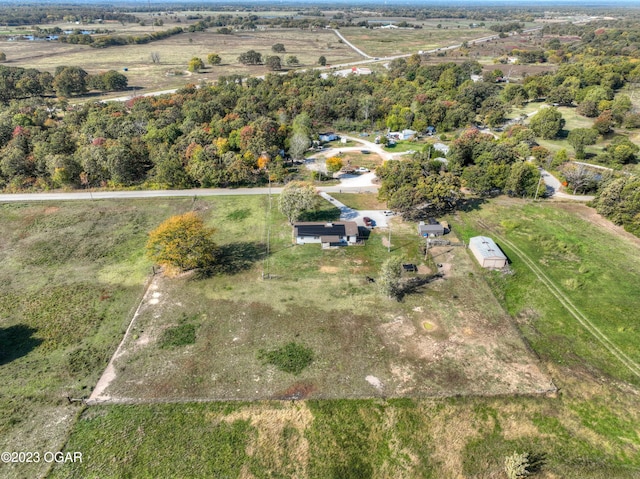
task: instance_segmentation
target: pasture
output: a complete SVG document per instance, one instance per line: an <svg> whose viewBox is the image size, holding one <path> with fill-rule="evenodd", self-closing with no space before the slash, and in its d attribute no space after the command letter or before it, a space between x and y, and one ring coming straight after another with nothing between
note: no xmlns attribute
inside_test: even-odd
<svg viewBox="0 0 640 479"><path fill-rule="evenodd" d="M103 400L130 401L248 400L278 398L333 398L449 396L456 394L540 393L554 388L524 347L509 317L502 311L464 248L450 248L435 252L441 271L430 261L424 262L419 250L420 241L413 224L395 220L390 254L419 265L419 274L408 274L412 283L401 303L385 298L366 277L377 277L380 265L388 255L386 231L372 232L365 245L322 251L318 245L291 246L292 228L274 211L269 256L264 255L266 197L199 199L194 206L219 231L222 271L209 278L155 278L115 367L117 376L103 393ZM293 375L261 362L259 352L280 348L293 341L311 349L314 358L308 369ZM167 348L164 339L166 331L195 330L189 344ZM326 201L316 215L330 220L333 209Z"/></svg>
<svg viewBox="0 0 640 479"><path fill-rule="evenodd" d="M90 202L11 204L0 205L0 233L3 239L0 243L0 380L3 384L0 399L0 445L3 451L54 451L62 445L79 409L66 399L87 397L121 338L135 304L140 298L150 267L142 253L147 231L168 215L188 210L191 200L127 202ZM18 469L6 464L0 465L0 477L38 477L46 464L29 464Z"/></svg>
<svg viewBox="0 0 640 479"><path fill-rule="evenodd" d="M488 284L497 298L505 305L561 391L548 397L520 395L439 398L272 401L89 406L81 413L64 449L85 453L83 464L55 465L49 477L204 477L264 477L275 474L310 478L359 477L437 478L442 477L501 477L505 455L524 450L540 461L540 477L587 478L628 478L640 475L639 405L635 385L619 381L629 376L579 328L512 250L502 245L512 261L513 275L479 272L475 265L450 282L474 281L473 288ZM637 331L623 319L629 317L621 308L636 308L637 282L630 281L640 270L637 261L626 261L637 253L637 245L603 223L589 221L588 207L558 204L532 204L500 199L448 218L456 232L464 238L494 228L540 263L571 299L608 333L624 328L630 339L611 333L613 341L626 351L637 338ZM319 263L317 249L304 254L310 263L298 272L276 268L292 264L274 252L272 269L282 275L268 284L298 279L288 294L307 300L296 304L320 309L325 290L308 287L307 279L320 274L319 265L325 266L325 275L345 275L340 270L329 273L329 267L353 269L357 266L346 257L334 262L332 256ZM611 269L622 272L627 289L619 292L603 278L592 290L586 283L573 288L570 280L581 263L597 276ZM247 277L234 275L236 280L222 283L205 279L200 288L205 307L213 298L241 294ZM258 222L258 216L223 207L206 210L201 202L199 208L218 222L228 218L224 229L242 230L242 221ZM218 317L220 335L227 337L226 356L235 358L250 331L234 342L233 323ZM230 360L208 365L193 355L189 372L201 368L204 383ZM282 321L291 305L272 294L276 285L267 292L255 291L255 304L272 297ZM448 303L458 311L475 296L468 283L463 295ZM155 307L176 308L184 296L158 296ZM240 310L204 308L204 313L228 315L248 325ZM425 295L430 305L451 295L430 287ZM309 338L299 319L280 335L300 333L305 340ZM129 373L130 380L147 381L163 369L159 367L145 375ZM182 345L182 355L167 349L171 361L181 361L192 352ZM178 278L173 292L193 288L188 278ZM200 353L216 356L221 345L212 343ZM264 327L253 338L254 342L271 334ZM454 271L470 259L455 257ZM200 330L194 349L200 339L214 337ZM346 304L348 298L332 295L338 304ZM466 317L465 325L476 324L473 317ZM204 387L197 383L188 386L194 391ZM243 381L260 384L253 376ZM380 249L369 258L384 256ZM602 252L603 247L621 254ZM173 386L185 387L174 379Z"/></svg>
<svg viewBox="0 0 640 479"><path fill-rule="evenodd" d="M130 89L149 91L179 88L187 83L214 82L219 76L238 75L247 76L264 75L270 71L263 65L244 65L237 61L239 54L252 49L265 56L274 54L271 50L272 44L283 43L287 52L280 54L284 67L286 56L293 55L297 57L301 67L315 67L320 56L325 56L329 65L362 59L352 49L341 43L336 35L330 30L307 31L291 29L238 32L228 35L216 33L215 29L203 32L187 32L148 44L116 46L103 49L96 49L86 45L74 45L55 42L29 41L0 42L0 49L8 55L5 65L52 71L59 65L80 66L92 75L107 70L126 71ZM218 53L222 59L222 64L207 68L199 73L191 73L186 70L191 57L200 57L206 64L209 53ZM127 28L122 34L139 34L139 27L132 31ZM152 62L152 52L159 56L159 63ZM165 24L161 29L169 29L172 25ZM116 93L111 96L123 95Z"/></svg>

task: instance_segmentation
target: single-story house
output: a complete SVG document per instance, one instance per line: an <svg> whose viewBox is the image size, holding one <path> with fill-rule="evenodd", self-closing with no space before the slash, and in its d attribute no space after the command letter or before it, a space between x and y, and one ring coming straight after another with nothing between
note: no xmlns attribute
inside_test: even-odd
<svg viewBox="0 0 640 479"><path fill-rule="evenodd" d="M506 266L508 261L506 256L491 238L481 236L470 238L469 244L469 248L481 266L485 268L502 268Z"/></svg>
<svg viewBox="0 0 640 479"><path fill-rule="evenodd" d="M318 222L300 222L294 223L294 235L296 244L320 243L322 248L326 248L356 244L358 240L358 225L353 221L337 221L328 223Z"/></svg>
<svg viewBox="0 0 640 479"><path fill-rule="evenodd" d="M326 133L319 133L319 140L322 142L327 142L334 141L339 139L338 135L332 132L328 132Z"/></svg>
<svg viewBox="0 0 640 479"><path fill-rule="evenodd" d="M433 218L429 218L427 222L421 220L418 226L418 231L420 235L424 237L433 236L440 236L444 235L445 231L445 227Z"/></svg>

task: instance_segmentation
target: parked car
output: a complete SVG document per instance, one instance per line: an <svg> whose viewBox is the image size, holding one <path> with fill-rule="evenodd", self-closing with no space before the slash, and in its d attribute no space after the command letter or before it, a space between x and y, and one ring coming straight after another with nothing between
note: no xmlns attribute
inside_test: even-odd
<svg viewBox="0 0 640 479"><path fill-rule="evenodd" d="M384 215L389 216L393 216L395 213L394 212L389 210L385 210L383 213Z"/></svg>
<svg viewBox="0 0 640 479"><path fill-rule="evenodd" d="M370 151L365 149L359 151L363 154L370 154Z"/></svg>
<svg viewBox="0 0 640 479"><path fill-rule="evenodd" d="M360 167L355 170L355 171L359 173L365 173L371 171L367 168L363 167Z"/></svg>
<svg viewBox="0 0 640 479"><path fill-rule="evenodd" d="M371 227L373 224L373 220L371 218L367 217L363 217L363 221L366 227Z"/></svg>

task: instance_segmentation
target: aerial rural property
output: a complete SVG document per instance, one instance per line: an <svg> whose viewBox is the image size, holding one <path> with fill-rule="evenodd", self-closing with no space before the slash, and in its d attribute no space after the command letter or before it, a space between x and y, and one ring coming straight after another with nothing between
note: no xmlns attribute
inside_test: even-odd
<svg viewBox="0 0 640 479"><path fill-rule="evenodd" d="M453 5L184 3L127 2L66 4L50 2L0 4L0 478L525 478L640 478L640 9L633 3L511 5L480 2Z"/></svg>

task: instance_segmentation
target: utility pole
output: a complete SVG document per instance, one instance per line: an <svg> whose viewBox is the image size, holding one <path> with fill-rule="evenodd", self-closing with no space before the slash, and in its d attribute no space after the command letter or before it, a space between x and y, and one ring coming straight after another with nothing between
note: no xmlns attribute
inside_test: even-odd
<svg viewBox="0 0 640 479"><path fill-rule="evenodd" d="M537 199L538 193L540 185L543 179L542 174L541 172L538 184L536 190L534 198L534 203Z"/></svg>

